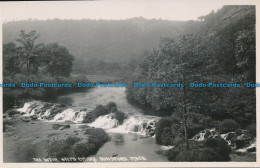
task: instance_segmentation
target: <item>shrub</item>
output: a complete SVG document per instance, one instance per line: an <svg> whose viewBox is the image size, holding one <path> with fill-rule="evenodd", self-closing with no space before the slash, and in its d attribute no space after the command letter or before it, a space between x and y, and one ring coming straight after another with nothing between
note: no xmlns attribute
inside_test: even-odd
<svg viewBox="0 0 260 168"><path fill-rule="evenodd" d="M224 140L220 138L216 138L212 139L207 139L205 143L205 146L214 149L214 150L217 154L219 158L218 162L219 161L229 161L230 159L229 154L230 156L231 151L230 147L229 147L227 142Z"/></svg>
<svg viewBox="0 0 260 168"><path fill-rule="evenodd" d="M256 124L252 124L248 126L247 126L246 130L247 130L249 134L255 137L256 137Z"/></svg>
<svg viewBox="0 0 260 168"><path fill-rule="evenodd" d="M173 145L174 141L174 139L179 133L180 135L180 126L181 128L180 121L178 119L168 118L162 118L157 122L155 132L156 137L155 138L157 143L163 145Z"/></svg>
<svg viewBox="0 0 260 168"><path fill-rule="evenodd" d="M180 152L177 156L176 155L175 161L185 162L190 161L202 161L200 162L207 161L220 161L220 159L219 157L214 150L215 149L209 148L199 148L197 149L185 150Z"/></svg>
<svg viewBox="0 0 260 168"><path fill-rule="evenodd" d="M108 110L108 111L112 111L112 109L117 111L117 107L116 103L112 102L109 102L106 106Z"/></svg>
<svg viewBox="0 0 260 168"><path fill-rule="evenodd" d="M65 141L66 144L73 145L81 140L79 137L70 136L66 138Z"/></svg>
<svg viewBox="0 0 260 168"><path fill-rule="evenodd" d="M9 89L5 88L2 90L4 90L3 99L3 112L5 113L8 109L12 108L15 104L15 97L14 92L6 92L11 89L7 88Z"/></svg>
<svg viewBox="0 0 260 168"><path fill-rule="evenodd" d="M243 135L242 134L243 132L240 128L234 131L237 136Z"/></svg>
<svg viewBox="0 0 260 168"><path fill-rule="evenodd" d="M220 133L225 133L232 132L238 129L239 127L239 125L235 120L231 119L226 119L224 120L220 123L219 128Z"/></svg>
<svg viewBox="0 0 260 168"><path fill-rule="evenodd" d="M169 150L167 154L167 157L169 161L229 161L230 159L229 154L230 156L231 150L226 141L220 138L215 138L213 139L207 139L206 142L200 142L190 141L190 147L188 151L185 146L185 145L175 147Z"/></svg>
<svg viewBox="0 0 260 168"><path fill-rule="evenodd" d="M67 143L65 143L67 142L63 139L59 140L53 140L50 144L46 146L47 150L47 155L48 153L47 157L54 157L58 158L67 157L71 157L73 156L72 145Z"/></svg>
<svg viewBox="0 0 260 168"><path fill-rule="evenodd" d="M167 159L170 161L175 161L176 158L179 153L180 153L180 149L178 148L177 148L173 147L175 148L170 149L167 154Z"/></svg>
<svg viewBox="0 0 260 168"><path fill-rule="evenodd" d="M115 119L117 119L119 124L121 125L123 122L125 118L126 117L124 113L119 111L115 111L117 112L114 112L115 116Z"/></svg>
<svg viewBox="0 0 260 168"><path fill-rule="evenodd" d="M87 157L90 155L96 154L96 153L103 144L109 140L110 140L110 138L106 133L104 130L97 128L87 128L85 131L86 137L71 136L63 137L57 136L51 140L49 142L46 146L47 148L47 152L48 156L46 157L54 157L58 158L67 157Z"/></svg>
<svg viewBox="0 0 260 168"><path fill-rule="evenodd" d="M76 157L88 157L88 156L96 154L96 153L98 150L99 149L98 146L97 147L94 143L90 143L87 141L82 141L84 142L79 142L74 145L73 148L74 153Z"/></svg>
<svg viewBox="0 0 260 168"><path fill-rule="evenodd" d="M88 128L85 130L85 134L88 135L88 140L86 141L81 141L75 144L73 148L74 152L76 157L89 157L87 156L96 154L100 147L106 142L110 140L110 138L104 130L99 128Z"/></svg>
<svg viewBox="0 0 260 168"><path fill-rule="evenodd" d="M93 111L92 110L91 116L93 120L94 120L100 116L104 115L109 114L109 113L108 109L104 106L100 105L97 105Z"/></svg>
<svg viewBox="0 0 260 168"><path fill-rule="evenodd" d="M13 125L15 123L13 121L7 120L3 120L3 132L6 132L9 126Z"/></svg>
<svg viewBox="0 0 260 168"><path fill-rule="evenodd" d="M99 140L104 143L110 140L110 138L104 130L100 128L88 128L86 129L84 134L89 136L89 138L90 136L89 141L95 140L93 141L98 140Z"/></svg>

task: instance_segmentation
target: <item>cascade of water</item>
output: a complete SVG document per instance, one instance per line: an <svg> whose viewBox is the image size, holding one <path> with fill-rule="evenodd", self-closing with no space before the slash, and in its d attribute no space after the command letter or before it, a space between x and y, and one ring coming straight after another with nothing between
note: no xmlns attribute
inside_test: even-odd
<svg viewBox="0 0 260 168"><path fill-rule="evenodd" d="M86 115L86 111L82 111L78 113L74 121L74 122L78 123L82 123L82 122L84 119Z"/></svg>
<svg viewBox="0 0 260 168"><path fill-rule="evenodd" d="M120 125L116 128L107 131L111 132L122 133L127 133L131 132L145 135L152 130L153 132L155 129L155 120L153 119L147 119L143 117L131 116L130 118L126 119L125 120L122 125Z"/></svg>
<svg viewBox="0 0 260 168"><path fill-rule="evenodd" d="M64 112L59 113L54 117L53 121L64 121L68 120L73 121L76 119L76 111L73 110L75 109L69 108L63 111Z"/></svg>
<svg viewBox="0 0 260 168"><path fill-rule="evenodd" d="M88 125L94 127L98 128L109 129L114 128L118 126L118 119L117 121L114 117L114 114L109 114L107 115L101 116L97 118L94 122L93 122Z"/></svg>
<svg viewBox="0 0 260 168"><path fill-rule="evenodd" d="M27 113L28 108L35 102L33 101L29 102L26 102L22 108L16 109L22 113Z"/></svg>

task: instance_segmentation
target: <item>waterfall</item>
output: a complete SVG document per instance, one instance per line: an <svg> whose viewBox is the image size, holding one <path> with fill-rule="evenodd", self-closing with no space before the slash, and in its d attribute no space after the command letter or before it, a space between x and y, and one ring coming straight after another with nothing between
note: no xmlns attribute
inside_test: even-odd
<svg viewBox="0 0 260 168"><path fill-rule="evenodd" d="M22 108L16 109L21 113L27 113L27 111L31 105L35 103L37 101L32 101L30 102L26 102Z"/></svg>
<svg viewBox="0 0 260 168"><path fill-rule="evenodd" d="M118 126L118 119L117 121L114 117L114 114L109 114L107 115L101 116L97 118L94 122L93 122L88 125L94 127L98 128L109 129L114 128Z"/></svg>
<svg viewBox="0 0 260 168"><path fill-rule="evenodd" d="M49 120L52 119L51 121L64 121L68 120L73 121L77 123L81 123L86 115L87 111L84 111L78 110L75 108L65 108L63 105L63 107L59 104L55 104L38 101L32 101L30 102L26 102L22 108L16 109L22 113L26 113L22 115L25 116L36 116L38 120L49 119Z"/></svg>
<svg viewBox="0 0 260 168"><path fill-rule="evenodd" d="M22 113L27 113L23 116L34 116L38 119L43 120L47 119L53 122L57 122L72 121L76 123L82 123L82 122L87 114L87 111L91 111L85 108L81 109L77 107L68 107L63 105L57 104L48 103L39 101L32 101L24 104L23 108L16 109ZM122 125L119 125L119 121L115 118L115 114L111 113L112 114L104 115L99 117L93 122L87 125L93 127L106 129L108 132L123 133L135 133L143 135L154 136L155 134L155 124L159 117L147 116L137 114L133 115L129 115L124 121Z"/></svg>
<svg viewBox="0 0 260 168"><path fill-rule="evenodd" d="M53 121L65 121L67 120L74 121L76 117L76 112L73 110L75 109L69 108L63 111L64 112L59 113L54 117Z"/></svg>
<svg viewBox="0 0 260 168"><path fill-rule="evenodd" d="M120 125L116 128L108 130L109 132L120 133L128 133L133 132L131 133L136 133L144 135L148 135L150 133L155 131L155 122L157 122L153 119L148 119L143 116L132 116L130 117L124 121L122 125Z"/></svg>
<svg viewBox="0 0 260 168"><path fill-rule="evenodd" d="M82 111L78 113L74 121L74 122L78 123L82 123L82 120L83 122L85 115L86 117L86 111Z"/></svg>
<svg viewBox="0 0 260 168"><path fill-rule="evenodd" d="M208 138L213 138L219 135L217 134L219 133L217 133L215 128L211 128L213 129L206 129L199 132L198 134L191 138L191 140L198 141L203 141Z"/></svg>

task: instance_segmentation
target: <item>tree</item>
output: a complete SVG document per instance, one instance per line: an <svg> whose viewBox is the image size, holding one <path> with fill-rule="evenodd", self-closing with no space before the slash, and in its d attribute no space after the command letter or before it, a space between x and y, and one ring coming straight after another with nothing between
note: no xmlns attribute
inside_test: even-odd
<svg viewBox="0 0 260 168"><path fill-rule="evenodd" d="M4 77L9 76L9 77L19 72L20 70L19 53L18 49L15 44L16 43L8 43L3 45L3 63L4 61L3 68Z"/></svg>
<svg viewBox="0 0 260 168"><path fill-rule="evenodd" d="M69 52L68 49L62 46L61 46L57 43L53 43L46 45L45 52L45 57L42 58L42 61L46 63L48 68L48 72L50 73L52 77L59 77L57 76L69 77L72 70L72 65L74 58Z"/></svg>
<svg viewBox="0 0 260 168"><path fill-rule="evenodd" d="M37 31L34 30L28 33L27 33L23 30L21 30L20 35L20 39L15 40L20 44L21 51L20 49L21 63L23 64L21 65L26 64L26 84L28 81L28 79L30 71L30 68L33 64L34 68L34 71L37 71L38 65L37 57L39 57L42 50L44 46L42 43L36 44L35 42L39 37L40 35L35 32Z"/></svg>

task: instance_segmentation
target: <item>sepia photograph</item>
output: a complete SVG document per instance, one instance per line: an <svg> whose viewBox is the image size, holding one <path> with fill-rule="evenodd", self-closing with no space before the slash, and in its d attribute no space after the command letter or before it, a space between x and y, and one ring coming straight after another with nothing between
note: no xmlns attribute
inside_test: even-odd
<svg viewBox="0 0 260 168"><path fill-rule="evenodd" d="M1 140L2 164L4 168L15 166L50 167L54 163L63 168L65 163L72 163L76 167L148 167L227 166L248 167L259 166L257 128L257 90L259 86L257 74L257 45L258 5L253 1L211 0L213 1L169 0L102 0L98 1L24 1L0 2L2 29L1 58L1 119L2 127Z"/></svg>

